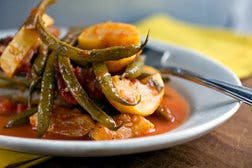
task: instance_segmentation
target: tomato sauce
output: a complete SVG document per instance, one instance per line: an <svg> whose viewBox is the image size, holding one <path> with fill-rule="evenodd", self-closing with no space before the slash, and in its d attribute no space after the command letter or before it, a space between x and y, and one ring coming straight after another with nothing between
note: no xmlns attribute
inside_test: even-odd
<svg viewBox="0 0 252 168"><path fill-rule="evenodd" d="M165 94L162 103L164 106L168 108L173 116L172 120L169 120L159 115L155 115L155 114L148 117L146 118L149 119L155 126L155 131L151 132L147 136L159 134L164 133L178 127L179 126L186 120L189 114L189 105L185 98L173 89L167 85L165 87ZM9 120L10 116L2 115L0 115L0 135L4 135L20 137L33 138L37 138L36 135L36 131L32 129L31 125L22 126L11 128L4 128L4 126L7 122ZM42 138L51 139L68 139L85 140L89 139L87 137L79 138L67 138L62 136L46 134L47 135Z"/></svg>
<svg viewBox="0 0 252 168"><path fill-rule="evenodd" d="M188 118L190 110L189 105L185 98L172 88L167 85L165 87L165 92L164 97L162 103L169 109L173 116L174 117L172 121L170 120L168 120L162 116L158 115L152 115L148 117L147 117L155 126L155 131L147 135L154 135L164 133L176 128L179 126Z"/></svg>

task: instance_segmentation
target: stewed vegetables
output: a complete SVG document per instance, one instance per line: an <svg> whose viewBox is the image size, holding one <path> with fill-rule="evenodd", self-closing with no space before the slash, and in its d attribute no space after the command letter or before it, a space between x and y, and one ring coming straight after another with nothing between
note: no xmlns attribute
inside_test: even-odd
<svg viewBox="0 0 252 168"><path fill-rule="evenodd" d="M42 137L47 133L51 133L60 134L68 136L83 136L88 134L94 139L98 140L103 139L102 132L107 130L107 135L111 135L111 139L119 137L126 138L143 135L154 129L154 125L149 121L145 117L154 113L160 105L164 94L164 83L161 75L158 70L144 65L144 59L141 55L141 51L147 45L149 33L142 45L140 42L140 36L136 28L132 25L121 23L107 22L87 27L83 29L70 29L63 39L59 39L58 36L52 33L52 21L49 25L50 17L43 21L43 16L47 16L45 12L48 6L55 2L54 0L42 0L40 4L33 10L24 25L7 47L1 57L1 66L6 74L0 74L2 87L7 87L2 81L23 85L23 91L28 93L27 100L25 103L25 110L11 118L5 127L9 128L26 123L30 117L30 124L36 128L38 137ZM25 66L29 67L25 76L19 75L19 69ZM17 53L7 54L14 43L19 52ZM29 57L28 61L24 61L26 56L30 49L33 49L35 54ZM12 61L18 57L19 60L11 67ZM19 35L27 31L32 33L28 35L26 34ZM31 41L31 36L37 40ZM123 135L126 131L130 134Z"/></svg>

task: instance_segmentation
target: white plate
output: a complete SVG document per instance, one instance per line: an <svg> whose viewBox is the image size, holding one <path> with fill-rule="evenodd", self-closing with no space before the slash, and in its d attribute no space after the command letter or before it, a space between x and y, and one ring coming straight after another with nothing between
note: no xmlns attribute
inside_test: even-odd
<svg viewBox="0 0 252 168"><path fill-rule="evenodd" d="M143 137L124 140L94 141L49 140L39 139L20 138L0 135L0 148L32 153L40 154L64 156L104 156L128 154L143 152L166 148L181 144L199 137L207 133L227 120L236 112L240 105L238 101L199 85L178 78L172 77L171 81L171 85L177 90L189 101L191 113L187 121L178 128L166 133L148 137ZM157 50L163 51L167 50L171 53L170 64L194 71L209 77L223 80L235 84L241 85L241 83L237 77L229 70L220 64L210 59L203 56L199 53L173 45L163 43L151 40L148 47L152 47ZM0 33L2 37L11 32L7 31ZM151 60L155 62L159 61L159 58L155 58Z"/></svg>

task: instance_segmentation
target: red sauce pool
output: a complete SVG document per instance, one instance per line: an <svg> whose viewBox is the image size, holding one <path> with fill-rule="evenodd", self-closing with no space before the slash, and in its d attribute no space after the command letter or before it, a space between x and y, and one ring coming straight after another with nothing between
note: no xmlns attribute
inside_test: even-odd
<svg viewBox="0 0 252 168"><path fill-rule="evenodd" d="M167 107L169 108L175 118L174 122L169 121L163 117L162 116L154 115L147 117L155 126L155 131L148 134L147 136L159 134L164 133L178 127L179 126L186 120L189 114L189 105L185 98L183 97L177 92L173 89L167 85L165 87L165 95L162 103ZM4 128L4 126L7 122L9 120L10 116L1 116L0 114L0 135L4 135L20 137L33 138L37 138L36 135L36 131L34 131L30 125L23 126L12 128ZM51 139L72 139L61 136L53 135L48 135L44 138ZM82 139L83 140L87 140L87 136L82 138L77 138L78 140Z"/></svg>
<svg viewBox="0 0 252 168"><path fill-rule="evenodd" d="M149 120L153 123L154 123L156 130L148 135L154 135L164 133L176 128L179 126L188 118L189 114L189 105L185 98L172 88L167 85L166 84L165 90L165 94L162 103L170 110L174 117L174 121L173 122L169 121L163 117L162 116L154 115L148 117Z"/></svg>

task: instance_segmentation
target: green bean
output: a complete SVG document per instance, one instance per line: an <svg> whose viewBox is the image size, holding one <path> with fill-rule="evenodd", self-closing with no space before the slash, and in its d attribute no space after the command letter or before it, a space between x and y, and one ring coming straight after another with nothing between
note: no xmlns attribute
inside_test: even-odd
<svg viewBox="0 0 252 168"><path fill-rule="evenodd" d="M59 58L63 56L59 56L58 61L61 73L65 82L66 82L68 88L73 88L72 89L72 91L70 90L72 94L76 100L81 106L83 108L90 114L93 119L97 121L102 123L109 128L114 130L117 129L116 125L113 119L100 109L88 96L84 89L83 90L71 68L70 59L66 57L64 58ZM67 43L72 44L76 41L78 34L82 32L81 31L80 29L70 29L66 36L62 39ZM65 65L65 68L61 68L62 66L64 67ZM80 90L80 92L77 91ZM66 73L63 72L65 71Z"/></svg>
<svg viewBox="0 0 252 168"><path fill-rule="evenodd" d="M152 78L148 78L147 81L151 86L155 87L158 92L160 92L163 88L162 84L161 86L160 83L158 81ZM141 80L143 79L151 76L156 74L156 72L152 73L154 72L143 71L142 74L137 78ZM160 73L161 77L164 82L168 82L170 79L168 75L166 74Z"/></svg>
<svg viewBox="0 0 252 168"><path fill-rule="evenodd" d="M53 108L54 100L55 83L54 74L55 74L54 69L54 64L57 59L57 55L56 52L52 52L49 56L47 60L45 68L42 79L41 88L41 93L40 100L38 106L38 119L37 136L40 137L46 132L49 126L50 122L51 113Z"/></svg>
<svg viewBox="0 0 252 168"><path fill-rule="evenodd" d="M28 104L29 109L31 106L32 95L36 87L41 80L41 76L43 72L46 62L47 59L48 49L47 45L46 45L42 43L40 46L39 51L39 53L32 66L32 71L31 69L32 75L32 79L29 87Z"/></svg>
<svg viewBox="0 0 252 168"><path fill-rule="evenodd" d="M163 117L170 122L174 122L175 121L175 117L173 113L168 109L170 108L167 108L161 104L157 109L155 112L157 114Z"/></svg>
<svg viewBox="0 0 252 168"><path fill-rule="evenodd" d="M96 79L100 85L102 89L102 91L108 99L112 99L120 103L125 105L129 105L133 106L139 103L141 99L140 95L138 99L136 102L130 102L122 98L121 98L113 84L112 79L112 78L105 63L101 62L98 63L94 63L93 66L94 72L96 76Z"/></svg>
<svg viewBox="0 0 252 168"><path fill-rule="evenodd" d="M37 7L38 8L44 13L44 12L48 7L49 6L52 4L57 2L57 0L41 0Z"/></svg>
<svg viewBox="0 0 252 168"><path fill-rule="evenodd" d="M32 66L32 71L33 75L35 75L40 76L43 72L47 58L48 54L48 46L42 43L39 48L39 53L37 57L34 61L33 65Z"/></svg>
<svg viewBox="0 0 252 168"><path fill-rule="evenodd" d="M58 58L59 68L63 78L66 84L68 89L69 89L73 96L82 108L86 110L91 116L93 119L101 123L111 130L115 130L117 129L116 124L112 117L109 116L104 112L90 99L85 91L81 86L78 81L73 71L72 72L72 67L69 58L60 55Z"/></svg>
<svg viewBox="0 0 252 168"><path fill-rule="evenodd" d="M27 81L27 79L23 77L19 77L15 76L11 78L7 77L6 74L1 71L0 72L0 78L2 81L6 81L6 83L8 82L13 85L15 85L19 88L23 88L24 89L29 87L29 81Z"/></svg>
<svg viewBox="0 0 252 168"><path fill-rule="evenodd" d="M158 92L159 92L165 87L163 86L156 80L152 78L150 78L146 81L152 86L155 87Z"/></svg>
<svg viewBox="0 0 252 168"><path fill-rule="evenodd" d="M2 98L11 99L16 102L19 103L23 103L23 104L27 103L27 97L24 93L24 95L15 95L11 93L9 95L9 93L7 94L0 94L1 99ZM33 105L37 105L39 101L40 100L36 99L31 102Z"/></svg>
<svg viewBox="0 0 252 168"><path fill-rule="evenodd" d="M16 83L11 82L7 80L4 80L0 79L0 88L11 89L20 89L20 86L15 84Z"/></svg>
<svg viewBox="0 0 252 168"><path fill-rule="evenodd" d="M27 88L27 86L24 86L18 82L14 82L9 80L0 79L0 88L11 89L17 89L21 91L25 91Z"/></svg>
<svg viewBox="0 0 252 168"><path fill-rule="evenodd" d="M27 124L29 121L29 117L37 112L37 108L33 108L26 110L21 113L17 114L10 119L4 127L6 128L10 128L13 127Z"/></svg>
<svg viewBox="0 0 252 168"><path fill-rule="evenodd" d="M31 106L32 96L35 89L38 84L41 80L41 77L40 76L37 76L33 77L33 78L30 84L28 96L27 103L28 101L28 106L30 109Z"/></svg>
<svg viewBox="0 0 252 168"><path fill-rule="evenodd" d="M50 118L53 107L54 101L54 91L55 87L54 70L54 64L57 59L57 55L56 51L53 51L49 56L47 60L45 61L46 63L44 71L44 73L42 69L43 69L44 59L38 60L38 65L37 73L43 72L43 74L41 86L41 93L40 100L38 106L38 119L37 136L40 137L46 132L49 126L50 122ZM55 0L42 0L36 9L34 9L29 17L26 22L25 25L27 29L35 28L39 16L43 16L42 15L47 8L50 5L55 2L57 1ZM41 15L37 15L39 12ZM33 82L36 83L36 80Z"/></svg>
<svg viewBox="0 0 252 168"><path fill-rule="evenodd" d="M38 17L37 13L40 13L42 15L48 7L49 6L57 1L58 0L41 0L37 7L32 10L30 14L30 16L29 16L24 24L26 28L30 29L34 29L36 26L36 24Z"/></svg>
<svg viewBox="0 0 252 168"><path fill-rule="evenodd" d="M35 30L39 33L40 37L44 43L48 45L51 49L56 50L58 51L60 55L69 57L76 63L80 65L85 66L91 63L99 61L116 60L127 57L129 57L137 53L143 49L146 45L148 41L148 34L145 41L142 45L117 46L103 49L83 50L79 48L71 46L65 42L61 41L52 35L43 24L42 18L41 18L44 11L53 1L48 0L46 1L45 1L42 9L38 8L37 10L33 10L26 24L27 29L28 28L33 28L35 22L36 26Z"/></svg>
<svg viewBox="0 0 252 168"><path fill-rule="evenodd" d="M28 106L31 107L31 104L32 94L36 86L41 80L41 76L43 72L46 61L47 60L48 46L42 43L39 50L39 54L37 58L36 58L32 67L32 72L33 80L31 82L29 90ZM62 39L67 42L73 41L73 38L77 39L75 34L79 34L80 33L79 29L78 29L70 31L72 32L71 33L70 35L69 33ZM75 39L74 41L76 41Z"/></svg>
<svg viewBox="0 0 252 168"><path fill-rule="evenodd" d="M37 31L38 31L43 42L49 45L53 50L57 50L62 56L67 56L71 58L74 62L82 66L86 66L91 63L101 61L101 62L111 60L117 60L123 58L129 57L141 51L146 44L148 40L148 38L147 37L145 43L139 46L134 45L124 46L119 46L111 47L103 49L83 50L79 48L71 46L66 43L59 40L55 37L50 34L43 25L41 20L42 19L38 18L37 27Z"/></svg>
<svg viewBox="0 0 252 168"><path fill-rule="evenodd" d="M126 70L125 71L122 76L123 77L132 78L130 79L135 78L136 78L140 76L142 74L144 63L144 59L140 57L139 58L127 66Z"/></svg>

